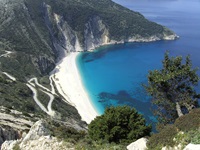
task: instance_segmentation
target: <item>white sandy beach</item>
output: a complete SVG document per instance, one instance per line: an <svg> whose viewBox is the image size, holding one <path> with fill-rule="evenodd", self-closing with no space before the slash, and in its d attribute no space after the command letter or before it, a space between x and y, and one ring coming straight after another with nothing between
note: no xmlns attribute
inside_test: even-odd
<svg viewBox="0 0 200 150"><path fill-rule="evenodd" d="M82 120L87 121L85 122L90 123L98 114L95 110L91 103L88 95L82 83L82 81L78 70L76 64L76 56L79 54L76 52L72 53L71 53L62 60L57 66L52 73L54 82L55 82L57 88L59 93L72 105L75 106L82 118Z"/></svg>

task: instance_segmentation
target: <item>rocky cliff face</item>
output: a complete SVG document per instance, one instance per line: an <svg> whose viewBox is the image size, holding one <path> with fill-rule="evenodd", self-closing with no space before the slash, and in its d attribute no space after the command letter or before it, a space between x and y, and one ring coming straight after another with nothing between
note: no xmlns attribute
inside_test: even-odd
<svg viewBox="0 0 200 150"><path fill-rule="evenodd" d="M59 55L59 59L60 59L68 53L70 52L81 51L85 51L95 49L95 48L105 44L108 44L110 41L108 35L109 37L109 32L106 26L103 22L99 16L94 16L88 19L89 20L85 23L84 34L84 39L82 44L79 42L83 40L77 37L79 37L79 33L75 31L71 28L66 20L64 20L63 16L61 16L53 12L51 6L48 5L44 3L43 6L45 13L45 21L53 40L53 44L55 49L55 52ZM53 32L56 31L58 32Z"/></svg>
<svg viewBox="0 0 200 150"><path fill-rule="evenodd" d="M84 50L91 50L102 45L107 44L110 42L109 36L109 32L106 26L103 22L100 17L96 16L90 18L88 22L85 24L84 37Z"/></svg>

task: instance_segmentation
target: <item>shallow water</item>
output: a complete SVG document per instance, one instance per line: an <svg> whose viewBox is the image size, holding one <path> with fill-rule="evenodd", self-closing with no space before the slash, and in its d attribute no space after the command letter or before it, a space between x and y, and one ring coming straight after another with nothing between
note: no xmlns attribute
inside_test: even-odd
<svg viewBox="0 0 200 150"><path fill-rule="evenodd" d="M184 55L190 54L194 65L200 67L200 60L199 62L200 51L200 0L194 0L189 1L185 0L167 0L163 1L151 0L126 0L125 2L122 0L113 0L133 10L141 12L146 17L151 20L166 26L171 29L180 36L180 39L173 41L160 41L148 43L131 43L101 47L93 52L82 53L77 57L77 62L82 78L84 84L95 107L101 115L106 107L112 105L129 105L134 107L143 114L149 123L155 124L156 120L152 114L150 108L151 104L149 98L140 84L147 82L147 75L149 70L157 69L161 67L161 62L164 56L165 51L169 50L171 55Z"/></svg>

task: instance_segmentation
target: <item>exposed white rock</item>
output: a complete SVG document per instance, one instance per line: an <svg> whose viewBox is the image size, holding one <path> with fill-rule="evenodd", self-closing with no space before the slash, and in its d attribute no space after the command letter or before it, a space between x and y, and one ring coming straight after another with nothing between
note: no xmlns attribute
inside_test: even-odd
<svg viewBox="0 0 200 150"><path fill-rule="evenodd" d="M60 142L57 138L48 136L42 136L38 139L34 140L30 140L25 143L24 142L20 145L20 149L23 150L74 150L73 146L72 144L61 141Z"/></svg>
<svg viewBox="0 0 200 150"><path fill-rule="evenodd" d="M22 150L74 150L74 146L73 144L62 141L59 141L57 138L53 137L50 136L50 131L46 128L46 124L44 121L40 120L41 121L37 121L31 128L28 134L23 138L19 140L11 141L5 141L2 145L1 150L13 150L14 147L18 147Z"/></svg>
<svg viewBox="0 0 200 150"><path fill-rule="evenodd" d="M29 118L23 118L23 116L21 117L10 114L2 113L0 111L0 125L10 126L11 127L18 130L25 130L29 129L30 126L34 124L29 120L27 119Z"/></svg>
<svg viewBox="0 0 200 150"><path fill-rule="evenodd" d="M41 120L38 121L33 125L28 133L25 137L22 142L25 142L30 140L34 140L40 138L41 136L45 136L50 135L50 131L45 127L45 123Z"/></svg>
<svg viewBox="0 0 200 150"><path fill-rule="evenodd" d="M191 143L187 145L184 149L185 150L200 150L200 144L191 144Z"/></svg>
<svg viewBox="0 0 200 150"><path fill-rule="evenodd" d="M1 146L1 150L13 150L17 143L18 145L20 141L18 140L12 140L10 141L5 141Z"/></svg>
<svg viewBox="0 0 200 150"><path fill-rule="evenodd" d="M130 150L146 150L147 148L146 144L148 140L145 138L141 138L136 141L127 146L127 149Z"/></svg>
<svg viewBox="0 0 200 150"><path fill-rule="evenodd" d="M103 22L100 17L96 16L93 17L92 16L86 24L85 23L84 37L85 41L84 39L84 47L85 45L84 49L87 50L92 50L102 45L108 44L109 42L109 32L106 26Z"/></svg>

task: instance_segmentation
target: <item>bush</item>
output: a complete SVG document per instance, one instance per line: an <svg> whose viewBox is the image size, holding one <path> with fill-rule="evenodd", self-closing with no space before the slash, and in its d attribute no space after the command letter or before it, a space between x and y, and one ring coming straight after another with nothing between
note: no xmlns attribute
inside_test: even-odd
<svg viewBox="0 0 200 150"><path fill-rule="evenodd" d="M71 140L75 141L71 143L75 143L77 142L81 139L85 138L86 134L86 132L84 131L77 131L76 129L69 127L68 127L61 125L61 126L54 128L53 132L54 136L58 137L57 138L66 140L66 141L70 140L73 141Z"/></svg>
<svg viewBox="0 0 200 150"><path fill-rule="evenodd" d="M183 146L189 144L187 143L199 144L200 142L200 109L195 109L190 112L190 113L178 118L175 122L175 124L167 125L163 127L161 126L159 129L159 133L155 134L152 135L149 140L147 144L147 146L150 150L152 149L153 150L160 149L165 146L170 146L172 147L176 145L181 143Z"/></svg>
<svg viewBox="0 0 200 150"><path fill-rule="evenodd" d="M153 150L160 149L165 146L173 146L175 143L175 141L173 141L174 138L178 132L177 128L173 125L168 125L162 130L161 131L161 132L157 134L153 134L150 138L147 144L147 147L151 150L151 149Z"/></svg>
<svg viewBox="0 0 200 150"><path fill-rule="evenodd" d="M88 128L89 137L94 140L99 141L101 140L106 141L110 143L112 142L117 143L121 143L132 142L142 137L147 136L150 134L151 130L151 126L146 126L146 124L145 120L142 115L138 114L136 110L131 108L127 106L119 106L117 107L111 107L106 109L104 114L101 116L96 117L89 125Z"/></svg>
<svg viewBox="0 0 200 150"><path fill-rule="evenodd" d="M188 141L194 144L200 144L200 129L191 131L189 131L188 134L187 142Z"/></svg>
<svg viewBox="0 0 200 150"><path fill-rule="evenodd" d="M186 132L190 130L194 130L199 128L200 126L200 109L195 109L190 112L190 113L178 118L175 122L175 126L180 130Z"/></svg>

